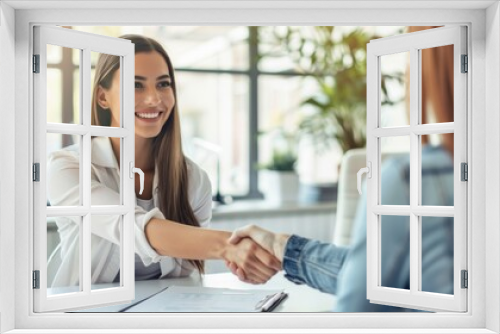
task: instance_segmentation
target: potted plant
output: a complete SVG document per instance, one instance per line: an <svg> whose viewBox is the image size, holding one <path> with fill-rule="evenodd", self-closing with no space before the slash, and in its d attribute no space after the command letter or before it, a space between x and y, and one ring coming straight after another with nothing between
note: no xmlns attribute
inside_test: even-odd
<svg viewBox="0 0 500 334"><path fill-rule="evenodd" d="M286 134L283 130L279 129L271 134L271 144L272 146L270 159L265 163L259 165L260 172L259 175L259 188L264 194L266 200L277 203L289 202L293 202L297 201L299 186L299 179L295 169L295 165L297 160L297 156L295 148L295 139L294 135Z"/></svg>
<svg viewBox="0 0 500 334"><path fill-rule="evenodd" d="M271 57L285 57L293 62L293 72L300 73L315 80L318 90L302 100L300 109L301 117L297 133L305 147L310 147L318 157L328 153L338 145L342 154L352 149L365 147L366 135L366 46L369 41L381 37L360 28L346 29L342 27L324 26L317 26L306 29L302 27L286 26L288 27L269 27L261 30L261 38L273 46L262 56ZM316 200L329 199L336 190L336 184L305 184L308 193L313 193ZM392 80L400 82L405 79L401 73L394 73L390 75L384 74L381 79L382 97L382 104L393 104L400 101L391 100L387 93L387 84ZM340 160L337 166L331 167L340 170ZM315 201L306 198L305 201Z"/></svg>
<svg viewBox="0 0 500 334"><path fill-rule="evenodd" d="M270 27L262 30L263 38L278 46L264 55L268 57L279 57L285 55L293 61L295 72L307 75L315 80L319 89L312 95L305 98L301 104L308 107L309 112L303 116L299 126L300 135L304 138L311 139L317 152L320 153L331 148L333 144L338 144L343 153L351 149L364 147L366 142L366 46L369 41L381 37L357 27L350 30L342 27L326 26L316 26L306 30L301 27L288 26L286 27ZM393 104L397 102L390 99L387 93L387 83L392 80L400 82L404 79L402 73L394 73L390 75L384 74L381 79L382 91L382 104Z"/></svg>

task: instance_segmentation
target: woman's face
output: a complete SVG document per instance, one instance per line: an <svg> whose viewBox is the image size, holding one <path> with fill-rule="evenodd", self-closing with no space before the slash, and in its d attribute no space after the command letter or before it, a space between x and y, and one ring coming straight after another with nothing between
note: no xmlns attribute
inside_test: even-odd
<svg viewBox="0 0 500 334"><path fill-rule="evenodd" d="M135 135L144 138L153 138L158 135L171 113L175 104L175 99L170 75L167 64L163 57L156 51L150 52L143 52L135 54ZM119 84L120 86L119 70L114 73L112 85L109 90L101 89L99 96L99 102L102 107L107 108L111 110L112 116L111 126L119 126L120 113Z"/></svg>

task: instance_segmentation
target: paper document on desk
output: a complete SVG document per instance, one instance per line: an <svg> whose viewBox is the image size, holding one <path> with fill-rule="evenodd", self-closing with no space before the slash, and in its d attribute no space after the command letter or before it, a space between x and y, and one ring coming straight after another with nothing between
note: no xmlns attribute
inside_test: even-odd
<svg viewBox="0 0 500 334"><path fill-rule="evenodd" d="M282 301L288 296L283 290L240 290L220 288L194 287L172 286L132 307L128 308L125 312L231 312L270 312Z"/></svg>

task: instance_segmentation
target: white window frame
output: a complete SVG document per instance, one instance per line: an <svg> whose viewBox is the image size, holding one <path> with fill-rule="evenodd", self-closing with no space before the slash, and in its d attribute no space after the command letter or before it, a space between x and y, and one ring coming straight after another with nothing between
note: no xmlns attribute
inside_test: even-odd
<svg viewBox="0 0 500 334"><path fill-rule="evenodd" d="M467 270L466 227L466 195L468 182L461 181L461 163L467 163L466 137L467 86L466 88L467 73L461 73L461 56L466 54L466 28L458 25L433 29L374 40L367 45L367 165L371 167L372 177L367 179L367 299L378 304L408 307L422 310L466 312L467 289L461 288L461 270ZM422 124L421 81L421 50L453 44L454 102L454 121L447 123ZM421 218L426 216L431 217L453 217L453 261L454 293L450 295L433 293L422 291L422 272L421 255L422 247ZM454 133L454 206L422 206L421 178L422 148L420 135ZM409 52L410 60L410 114L408 126L381 127L381 57ZM382 286L381 231L382 215L400 215L409 217L410 286L408 290L392 288ZM409 154L410 170L409 205L382 205L381 200L382 195L381 172L381 139L392 136L405 136L410 138L410 150Z"/></svg>
<svg viewBox="0 0 500 334"><path fill-rule="evenodd" d="M34 205L33 221L35 230L34 237L34 270L39 270L39 288L34 290L34 312L62 311L88 308L101 305L131 302L135 298L134 255L135 200L133 165L135 148L134 93L132 85L124 85L125 82L131 83L134 79L134 46L131 41L51 26L34 26L34 54L39 55L39 73L33 73L34 95L34 142L33 146L34 162L39 163L40 180L33 185ZM48 295L47 276L47 227L42 223L49 217L79 216L81 220L79 226L80 253L79 270L80 276L78 292ZM47 84L47 45L55 45L80 50L80 79L79 102L80 124L47 123L47 91L51 89ZM80 151L80 205L72 207L47 207L46 137L48 133L59 133L79 136ZM120 216L120 286L107 289L91 290L91 219L93 214L116 215ZM91 51L120 57L120 127L107 127L91 125ZM120 156L120 205L91 206L91 141L93 136L115 137L121 139Z"/></svg>
<svg viewBox="0 0 500 334"><path fill-rule="evenodd" d="M142 327L137 333L146 333L146 327L162 329L191 328L193 332L203 332L203 329L229 328L266 328L280 333L285 325L291 328L313 329L358 328L349 332L377 332L377 328L394 329L399 333L412 332L409 328L420 328L419 332L457 332L462 328L468 333L488 333L500 331L498 316L500 309L500 294L498 282L500 275L500 230L497 223L500 219L500 176L498 172L500 161L499 109L500 69L498 62L500 55L500 12L497 1L477 2L473 1L455 2L442 1L424 2L361 2L338 1L329 3L311 1L242 3L209 1L203 2L144 2L141 6L130 2L125 3L134 8L145 6L164 8L151 10L123 9L115 10L92 9L96 2L76 2L70 10L42 10L51 3L4 1L2 5L0 35L6 43L0 54L16 70L2 66L0 79L5 90L0 90L1 98L10 107L15 106L16 119L6 119L4 115L13 115L2 110L2 131L12 127L16 129L6 133L15 136L15 148L7 147L13 140L0 143L7 165L0 168L15 175L15 180L2 179L0 198L7 201L12 207L2 206L1 219L2 228L0 261L2 272L0 292L1 327L3 331L16 329L15 333L35 333L34 329L52 328L68 334L71 328L85 328L97 333L113 328L124 329L136 328L139 322ZM469 172L470 177L468 219L471 223L468 232L469 269L468 312L461 314L450 313L430 314L277 314L228 315L156 314L141 315L75 314L36 314L32 313L31 262L24 260L32 255L32 212L25 209L33 206L29 199L32 187L31 180L31 107L26 96L31 95L30 80L31 31L34 24L101 25L152 25L157 24L180 25L229 25L234 23L253 25L279 24L298 25L414 25L463 24L469 27L469 64L468 121L470 163ZM98 6L112 8L124 6L124 2L118 3L101 1ZM72 6L67 3L51 2L57 6ZM21 10L22 6L32 6L37 9ZM8 87L9 80L15 81L15 87ZM15 192L15 201L9 200Z"/></svg>

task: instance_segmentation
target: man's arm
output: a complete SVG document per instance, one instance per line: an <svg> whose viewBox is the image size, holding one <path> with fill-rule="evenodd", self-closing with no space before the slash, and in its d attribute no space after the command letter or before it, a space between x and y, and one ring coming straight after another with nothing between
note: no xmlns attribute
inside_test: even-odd
<svg viewBox="0 0 500 334"><path fill-rule="evenodd" d="M282 263L282 268L285 272L285 277L289 280L298 284L305 284L324 292L335 294L337 290L337 280L338 274L343 265L348 252L347 248L338 247L332 244L317 241L293 235L276 234L256 226L252 225L236 230L230 238L230 243L237 243L244 238L251 238L269 252L277 257ZM229 266L232 272L237 275L241 280L245 280L243 272L235 265L230 263Z"/></svg>

